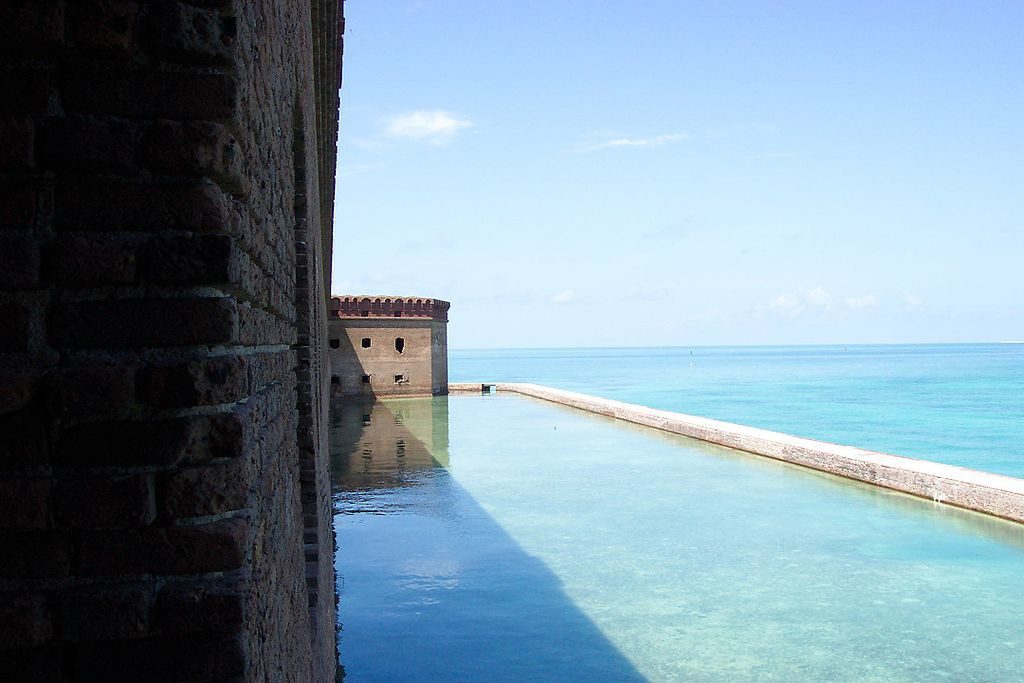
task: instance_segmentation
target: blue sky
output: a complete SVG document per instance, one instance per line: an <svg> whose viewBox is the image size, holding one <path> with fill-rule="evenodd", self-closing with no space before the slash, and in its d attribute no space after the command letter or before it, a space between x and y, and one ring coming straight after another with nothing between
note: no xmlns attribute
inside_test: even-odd
<svg viewBox="0 0 1024 683"><path fill-rule="evenodd" d="M1024 2L953 2L658 2L427 0L347 0L333 286L335 293L395 293L451 300L450 344L455 348L518 347L993 341L1024 338Z"/></svg>

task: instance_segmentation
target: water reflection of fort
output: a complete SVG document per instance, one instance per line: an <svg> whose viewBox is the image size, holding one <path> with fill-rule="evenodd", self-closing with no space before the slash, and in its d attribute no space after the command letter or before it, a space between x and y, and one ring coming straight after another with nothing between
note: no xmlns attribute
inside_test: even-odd
<svg viewBox="0 0 1024 683"><path fill-rule="evenodd" d="M337 399L332 402L330 434L333 484L336 490L353 490L407 486L417 482L417 471L448 466L448 396L439 396L434 398L393 399L377 401L362 399Z"/></svg>

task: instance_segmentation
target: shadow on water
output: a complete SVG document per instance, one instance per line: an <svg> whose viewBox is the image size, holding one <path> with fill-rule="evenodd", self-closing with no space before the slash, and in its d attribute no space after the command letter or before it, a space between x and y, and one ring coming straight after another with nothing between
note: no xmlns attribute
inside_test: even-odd
<svg viewBox="0 0 1024 683"><path fill-rule="evenodd" d="M558 577L540 560L526 552L448 473L448 397L379 401L334 401L331 411L332 472L338 545L339 635L340 659L350 680L543 680L632 681L645 679L566 594Z"/></svg>

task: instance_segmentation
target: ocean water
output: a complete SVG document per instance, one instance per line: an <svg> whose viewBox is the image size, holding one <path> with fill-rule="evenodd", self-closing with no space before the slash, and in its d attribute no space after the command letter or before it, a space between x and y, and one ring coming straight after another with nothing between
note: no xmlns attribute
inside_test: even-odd
<svg viewBox="0 0 1024 683"><path fill-rule="evenodd" d="M512 394L409 399L332 406L332 444L341 659L349 681L1014 681L1024 672L1024 640L1019 620L1024 611L1024 526Z"/></svg>
<svg viewBox="0 0 1024 683"><path fill-rule="evenodd" d="M960 344L956 345L906 345L570 349L458 350L450 351L450 381L532 382L658 408L774 430L821 440L1024 478L1024 344Z"/></svg>

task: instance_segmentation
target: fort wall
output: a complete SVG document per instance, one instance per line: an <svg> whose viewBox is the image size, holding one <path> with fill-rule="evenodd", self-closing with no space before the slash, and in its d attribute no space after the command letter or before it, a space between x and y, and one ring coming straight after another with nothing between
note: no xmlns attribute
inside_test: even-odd
<svg viewBox="0 0 1024 683"><path fill-rule="evenodd" d="M0 5L0 398L0 668L6 680L279 680L333 680L336 657L329 485L326 446L326 284L329 280L342 21L337 0L13 0Z"/></svg>
<svg viewBox="0 0 1024 683"><path fill-rule="evenodd" d="M376 297L336 297L332 298L328 322L331 395L348 397L444 395L448 393L447 350L447 322L448 302L431 299Z"/></svg>

